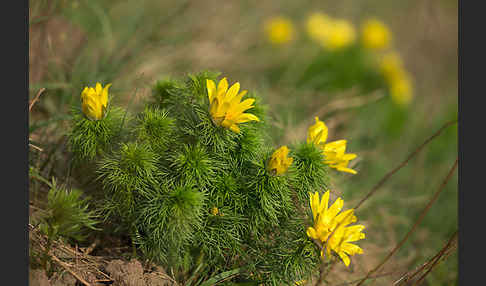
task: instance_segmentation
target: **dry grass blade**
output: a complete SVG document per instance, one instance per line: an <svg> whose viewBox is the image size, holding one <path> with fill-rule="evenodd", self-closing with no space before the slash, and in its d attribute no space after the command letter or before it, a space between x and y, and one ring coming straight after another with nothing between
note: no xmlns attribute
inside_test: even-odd
<svg viewBox="0 0 486 286"><path fill-rule="evenodd" d="M38 92L34 99L30 102L29 107L29 114L31 110L36 101L38 100L40 96L45 90L45 88L41 88Z"/></svg>
<svg viewBox="0 0 486 286"><path fill-rule="evenodd" d="M29 142L29 146L41 152L43 151L43 149L37 146L30 143Z"/></svg>
<svg viewBox="0 0 486 286"><path fill-rule="evenodd" d="M33 106L39 98L41 94L45 91L45 88L41 88L38 92L34 99L30 102L29 107L29 114ZM29 146L41 152L43 151L43 149L33 144L29 143ZM29 139L30 141L30 138Z"/></svg>
<svg viewBox="0 0 486 286"><path fill-rule="evenodd" d="M402 168L407 165L410 160L415 156L430 142L435 138L441 134L443 130L452 125L458 122L456 119L445 124L437 131L431 136L427 139L399 165L384 176L371 190L355 207L354 209L358 208L370 197L392 176L398 171Z"/></svg>
<svg viewBox="0 0 486 286"><path fill-rule="evenodd" d="M409 271L402 275L398 280L394 282L394 285L398 286L403 284L413 279L413 278L424 270L431 267L436 264L434 263L441 259L446 257L452 250L456 248L457 244L457 230L443 248L439 252L426 262L422 264L422 265L411 271Z"/></svg>
<svg viewBox="0 0 486 286"><path fill-rule="evenodd" d="M439 253L436 259L432 261L431 259L431 264L427 271L413 284L413 286L418 285L420 284L431 271L441 260L441 259L449 249L455 249L457 245L457 231L456 231L449 241Z"/></svg>
<svg viewBox="0 0 486 286"><path fill-rule="evenodd" d="M423 219L431 207L445 187L457 168L458 160L456 157L456 161L436 193L432 197L429 202L426 206L422 211L418 219L417 219L412 227L402 240L398 243L394 249L386 256L384 260L368 273L357 285L358 286L363 284L371 275L382 267L403 245L407 241L411 234L415 231L417 227Z"/></svg>
<svg viewBox="0 0 486 286"><path fill-rule="evenodd" d="M92 285L85 280L79 275L77 273L70 269L70 266L65 263L58 258L56 256L49 252L49 256L61 266L71 274L83 284L87 286L91 286Z"/></svg>
<svg viewBox="0 0 486 286"><path fill-rule="evenodd" d="M81 283L88 286L94 283L86 280L83 274L101 274L103 277L98 276L99 280L106 280L113 281L110 276L100 271L100 267L103 263L103 259L97 257L91 256L70 247L61 241L51 241L50 247L48 247L48 241L47 236L40 232L40 230L33 225L29 223L29 234L30 238L29 240L32 244L31 249L37 249L48 255L55 263L67 271Z"/></svg>

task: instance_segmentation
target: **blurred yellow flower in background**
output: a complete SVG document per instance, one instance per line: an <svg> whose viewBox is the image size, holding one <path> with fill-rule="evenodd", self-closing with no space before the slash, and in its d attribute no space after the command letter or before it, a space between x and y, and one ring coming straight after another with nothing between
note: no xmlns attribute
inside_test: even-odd
<svg viewBox="0 0 486 286"><path fill-rule="evenodd" d="M315 12L308 17L306 23L306 27L308 35L314 40L318 42L322 43L326 40L329 35L332 28L332 19L327 15L323 13L319 12Z"/></svg>
<svg viewBox="0 0 486 286"><path fill-rule="evenodd" d="M328 135L328 129L324 122L320 121L318 117L315 117L315 124L311 125L308 129L307 139L307 143L312 143L316 145L323 151L324 157L324 163L335 169L339 171L355 174L358 173L352 169L347 167L349 161L355 159L358 155L350 153L347 154L345 153L347 140L339 140L327 143L326 142Z"/></svg>
<svg viewBox="0 0 486 286"><path fill-rule="evenodd" d="M379 65L382 72L386 79L391 79L398 76L403 70L403 62L400 56L397 52L389 52L387 53L381 57Z"/></svg>
<svg viewBox="0 0 486 286"><path fill-rule="evenodd" d="M391 52L386 54L381 58L380 63L380 69L384 76L389 86L390 95L393 101L399 105L403 106L407 106L411 101L413 97L413 87L411 79L409 75L403 66L403 62L400 56L397 52Z"/></svg>
<svg viewBox="0 0 486 286"><path fill-rule="evenodd" d="M280 16L274 17L266 21L264 27L265 32L270 42L274 44L284 44L289 42L293 40L295 32L294 27L291 21L287 18Z"/></svg>
<svg viewBox="0 0 486 286"><path fill-rule="evenodd" d="M350 263L350 259L348 255L362 254L363 250L358 246L351 243L365 238L365 234L361 232L365 227L362 225L347 226L357 221L357 218L354 214L354 209L350 209L337 214L342 210L344 202L341 198L337 198L332 205L328 208L330 194L329 190L324 193L320 201L319 192L310 193L310 202L313 218L313 226L307 228L307 236L323 243L323 248L321 251L321 256L327 255L329 258L331 254L331 250L338 254L347 267Z"/></svg>
<svg viewBox="0 0 486 286"><path fill-rule="evenodd" d="M356 36L355 28L349 21L342 19L334 19L323 13L317 12L309 16L306 22L306 27L308 35L314 40L321 44L325 48L329 50L338 50L346 47L354 43Z"/></svg>
<svg viewBox="0 0 486 286"><path fill-rule="evenodd" d="M98 82L95 87L85 87L81 94L81 104L82 110L86 117L92 120L99 120L103 118L106 114L107 107L108 103L108 89L113 84L107 84L103 89L102 84Z"/></svg>
<svg viewBox="0 0 486 286"><path fill-rule="evenodd" d="M289 151L288 147L284 145L277 149L272 155L269 161L268 166L268 167L270 171L274 171L276 175L280 175L286 172L289 167L292 163L293 162L293 158L288 156Z"/></svg>
<svg viewBox="0 0 486 286"><path fill-rule="evenodd" d="M404 106L409 105L413 97L412 83L408 74L404 73L401 77L394 79L390 84L390 95L393 101L399 105Z"/></svg>
<svg viewBox="0 0 486 286"><path fill-rule="evenodd" d="M327 41L326 45L330 50L334 50L341 49L350 45L355 42L356 34L355 29L353 25L349 21L345 20L335 20L334 23L333 28L329 37Z"/></svg>
<svg viewBox="0 0 486 286"><path fill-rule="evenodd" d="M219 126L222 126L229 129L234 132L239 133L240 131L238 124L250 121L259 121L258 117L249 113L244 113L244 111L254 107L253 104L256 100L252 98L241 101L242 97L248 92L245 90L239 92L240 88L239 82L237 82L228 89L228 82L226 77L219 81L217 88L213 80L207 80L207 88L210 105L210 113L214 123Z"/></svg>
<svg viewBox="0 0 486 286"><path fill-rule="evenodd" d="M375 50L380 50L388 48L390 46L391 38L391 34L387 26L382 22L374 18L364 20L361 30L361 38L363 46L368 49Z"/></svg>

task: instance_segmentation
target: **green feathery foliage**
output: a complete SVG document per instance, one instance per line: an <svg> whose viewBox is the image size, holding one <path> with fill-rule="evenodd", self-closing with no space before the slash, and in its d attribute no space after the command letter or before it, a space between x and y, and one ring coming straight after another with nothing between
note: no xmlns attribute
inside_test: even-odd
<svg viewBox="0 0 486 286"><path fill-rule="evenodd" d="M308 193L322 190L328 188L329 175L328 174L329 166L323 163L323 157L322 150L311 144L303 142L305 143L299 143L292 146L291 150L294 161L291 167L292 170L291 175L292 187L293 185L300 200L308 201Z"/></svg>
<svg viewBox="0 0 486 286"><path fill-rule="evenodd" d="M127 118L119 137L114 135L112 126L122 126L113 112L99 121L90 121L76 113L73 117L73 124L70 137L75 156L88 157L96 160L96 172L105 192L104 210L107 215L105 219L122 223L119 230L129 234L133 242L145 257L172 270L175 279L195 285L203 285L231 273L233 282L251 281L268 285L293 285L296 281L308 278L318 270L320 251L306 235L306 228L309 224L309 191L323 191L328 184L327 168L320 150L310 144L300 143L290 149L294 162L286 172L278 175L269 169L269 160L278 146L272 147L265 107L260 98L251 90L244 98L256 98L254 106L245 112L255 115L259 120L239 124L239 133L216 124L211 114L207 88L207 80L217 81L218 73L202 72L188 76L186 80L167 79L156 82L150 99L141 113ZM93 126L109 126L96 132Z"/></svg>
<svg viewBox="0 0 486 286"><path fill-rule="evenodd" d="M50 240L55 240L59 238L64 238L70 240L82 241L86 239L88 230L100 230L94 226L99 223L99 217L95 212L89 209L89 197L82 197L82 191L75 189L68 190L58 187L55 180L53 179L47 198L47 203L46 212L41 215L39 225L42 232L45 233Z"/></svg>
<svg viewBox="0 0 486 286"><path fill-rule="evenodd" d="M110 108L106 116L103 120L94 121L90 120L77 108L72 108L72 127L68 134L71 150L74 155L75 162L88 161L94 160L99 155L103 152L110 150L114 141L116 141L116 136L120 136L122 129L122 124L125 112L122 108Z"/></svg>

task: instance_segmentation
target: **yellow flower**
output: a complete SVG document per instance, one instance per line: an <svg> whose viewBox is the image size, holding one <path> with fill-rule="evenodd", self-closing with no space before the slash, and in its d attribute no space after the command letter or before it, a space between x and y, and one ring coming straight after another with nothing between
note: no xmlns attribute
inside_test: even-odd
<svg viewBox="0 0 486 286"><path fill-rule="evenodd" d="M407 106L411 101L413 96L412 89L412 85L408 75L405 74L391 81L390 86L390 95L393 101L399 105L403 106Z"/></svg>
<svg viewBox="0 0 486 286"><path fill-rule="evenodd" d="M358 246L351 243L365 238L365 234L361 232L365 227L362 225L347 226L358 220L354 214L354 209L350 209L337 214L341 211L344 201L338 197L332 205L328 207L330 192L329 190L324 193L320 201L318 192L310 193L310 202L313 218L313 226L307 229L307 236L313 239L319 240L324 246L321 252L321 257L325 254L330 258L331 250L338 254L347 267L351 261L347 255L362 254L363 250Z"/></svg>
<svg viewBox="0 0 486 286"><path fill-rule="evenodd" d="M324 159L324 163L329 165L329 167L337 169L339 171L355 174L358 173L352 169L347 167L349 161L355 159L358 155L351 153L345 154L347 140L339 140L327 143L326 142L328 135L328 129L324 122L320 121L318 117L315 117L315 124L309 127L307 137L307 143L312 143L316 145L323 151Z"/></svg>
<svg viewBox="0 0 486 286"><path fill-rule="evenodd" d="M347 140L338 140L325 144L324 149L324 154L325 158L324 163L328 164L331 168L335 168L339 171L355 174L358 173L352 169L347 167L349 161L355 159L358 155L351 153L346 154L345 152Z"/></svg>
<svg viewBox="0 0 486 286"><path fill-rule="evenodd" d="M363 23L361 31L361 36L362 42L364 47L373 50L380 50L388 48L390 44L391 40L391 34L387 26L382 22L376 19L372 18L373 19L368 19Z"/></svg>
<svg viewBox="0 0 486 286"><path fill-rule="evenodd" d="M264 28L270 42L274 44L284 44L290 42L294 37L294 28L292 23L289 19L282 17L275 17L270 19L265 23Z"/></svg>
<svg viewBox="0 0 486 286"><path fill-rule="evenodd" d="M334 23L332 31L331 29L331 34L328 39L326 45L330 50L334 50L341 49L350 45L355 41L356 35L355 29L351 23L345 20L335 20Z"/></svg>
<svg viewBox="0 0 486 286"><path fill-rule="evenodd" d="M218 215L219 211L220 210L216 207L213 207L211 210L211 214L216 215L214 216Z"/></svg>
<svg viewBox="0 0 486 286"><path fill-rule="evenodd" d="M332 28L332 19L327 15L323 13L319 12L315 12L308 17L306 23L306 27L308 35L314 40L322 44L324 43L329 36Z"/></svg>
<svg viewBox="0 0 486 286"><path fill-rule="evenodd" d="M310 37L318 42L324 47L330 50L337 50L348 46L353 43L356 37L355 27L348 21L341 19L334 19L322 13L313 13L308 18L306 24L307 31Z"/></svg>
<svg viewBox="0 0 486 286"><path fill-rule="evenodd" d="M108 102L108 90L112 83L108 84L103 88L100 83L96 83L95 88L91 87L85 87L81 94L82 108L83 113L91 120L100 120L106 115L106 111Z"/></svg>
<svg viewBox="0 0 486 286"><path fill-rule="evenodd" d="M413 96L413 87L411 82L410 77L404 68L403 63L398 53L394 52L386 54L381 58L380 64L380 68L385 78L389 85L390 95L393 101L398 104L404 106L408 105L411 101Z"/></svg>
<svg viewBox="0 0 486 286"><path fill-rule="evenodd" d="M210 106L210 113L215 124L229 129L239 134L240 130L238 124L250 121L259 121L258 117L249 113L245 113L243 112L253 107L255 99L251 98L241 101L242 97L248 92L244 90L239 93L240 87L239 81L237 82L228 89L228 83L226 78L224 78L218 83L218 87L212 80L207 80L207 87Z"/></svg>
<svg viewBox="0 0 486 286"><path fill-rule="evenodd" d="M284 145L276 150L272 155L268 163L268 167L270 171L274 171L276 175L280 175L286 172L289 167L292 163L293 162L293 158L288 156L289 151L288 147Z"/></svg>
<svg viewBox="0 0 486 286"><path fill-rule="evenodd" d="M400 77L400 76L403 72L404 68L403 67L403 62L400 56L397 52L390 52L386 54L380 59L380 69L383 74L387 80L392 80L395 78Z"/></svg>
<svg viewBox="0 0 486 286"><path fill-rule="evenodd" d="M295 285L302 285L308 281L304 280L306 279L295 282Z"/></svg>
<svg viewBox="0 0 486 286"><path fill-rule="evenodd" d="M325 142L326 142L328 134L328 129L324 122L319 120L319 119L316 115L315 120L315 124L309 127L307 137L307 143L313 143L322 147Z"/></svg>

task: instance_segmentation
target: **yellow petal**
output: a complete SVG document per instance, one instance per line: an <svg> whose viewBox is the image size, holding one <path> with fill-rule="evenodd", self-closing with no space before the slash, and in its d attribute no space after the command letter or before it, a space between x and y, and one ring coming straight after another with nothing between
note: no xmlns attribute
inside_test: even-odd
<svg viewBox="0 0 486 286"><path fill-rule="evenodd" d="M337 170L343 172L354 174L357 174L357 171L354 170L346 167L337 167Z"/></svg>
<svg viewBox="0 0 486 286"><path fill-rule="evenodd" d="M351 242L359 240L364 238L365 236L365 234L360 232L365 228L363 225L354 225L345 228L344 240L342 241L347 242Z"/></svg>
<svg viewBox="0 0 486 286"><path fill-rule="evenodd" d="M346 267L348 267L350 263L350 259L349 258L344 251L340 251L339 253L338 251L338 254L343 261Z"/></svg>
<svg viewBox="0 0 486 286"><path fill-rule="evenodd" d="M236 133L240 133L240 128L235 124L234 124L230 126L229 129L234 132Z"/></svg>
<svg viewBox="0 0 486 286"><path fill-rule="evenodd" d="M218 97L218 108L214 116L217 117L227 117L227 115L230 110L231 106L229 103L230 102L226 102ZM213 101L216 100L215 98Z"/></svg>
<svg viewBox="0 0 486 286"><path fill-rule="evenodd" d="M327 213L329 200L330 195L330 191L328 189L323 195L321 199L321 201L318 210L319 213L325 214Z"/></svg>
<svg viewBox="0 0 486 286"><path fill-rule="evenodd" d="M358 156L356 154L352 153L347 153L349 154L345 154L342 156L342 160L349 161L354 159Z"/></svg>
<svg viewBox="0 0 486 286"><path fill-rule="evenodd" d="M357 221L357 217L354 214L354 209L350 209L343 212L336 216L336 217L333 221L333 228L338 226L343 228L343 234L341 235L345 235L345 226Z"/></svg>
<svg viewBox="0 0 486 286"><path fill-rule="evenodd" d="M210 105L210 113L213 118L215 117L219 107L219 101L217 97L214 97Z"/></svg>
<svg viewBox="0 0 486 286"><path fill-rule="evenodd" d="M320 145L320 144L325 142L327 138L327 131L323 129L312 139L312 142L316 145Z"/></svg>
<svg viewBox="0 0 486 286"><path fill-rule="evenodd" d="M231 111L233 113L241 113L253 107L252 105L255 101L254 97L253 99L252 97L241 102L240 104L235 106Z"/></svg>
<svg viewBox="0 0 486 286"><path fill-rule="evenodd" d="M314 222L316 222L316 218L318 213L319 213L319 193L316 191L314 194L310 193L309 194L311 209L313 214L313 218Z"/></svg>
<svg viewBox="0 0 486 286"><path fill-rule="evenodd" d="M217 95L220 96L225 95L228 88L228 82L225 76L218 84L217 91Z"/></svg>
<svg viewBox="0 0 486 286"><path fill-rule="evenodd" d="M94 120L98 120L101 119L102 115L102 108L98 99L97 101L96 98L92 97L86 97L82 104L82 110L85 115L90 119Z"/></svg>
<svg viewBox="0 0 486 286"><path fill-rule="evenodd" d="M97 94L95 89L92 87L90 87L88 91L88 94L92 95L96 95Z"/></svg>
<svg viewBox="0 0 486 286"><path fill-rule="evenodd" d="M81 99L84 100L84 99L89 93L89 88L87 87L85 87L82 92L81 95Z"/></svg>
<svg viewBox="0 0 486 286"><path fill-rule="evenodd" d="M341 211L341 210L343 206L343 201L341 198L337 198L335 202L329 207L327 214L331 219L335 218L339 211Z"/></svg>
<svg viewBox="0 0 486 286"><path fill-rule="evenodd" d="M315 117L315 124L309 127L308 131L307 142L308 143L315 142L313 143L318 144L326 142L328 134L328 129L324 122L320 121L318 117Z"/></svg>
<svg viewBox="0 0 486 286"><path fill-rule="evenodd" d="M108 89L113 85L110 83L106 85L103 89L101 97L101 102L102 106L107 107L108 99Z"/></svg>
<svg viewBox="0 0 486 286"><path fill-rule="evenodd" d="M349 243L343 243L341 246L341 250L344 252L350 254L348 255L362 254L363 252L363 251L359 246Z"/></svg>
<svg viewBox="0 0 486 286"><path fill-rule="evenodd" d="M101 83L97 82L99 83L96 83L96 90L95 88L96 94L101 95L102 93L102 87Z"/></svg>
<svg viewBox="0 0 486 286"><path fill-rule="evenodd" d="M235 123L242 123L250 121L259 121L259 118L256 116L250 113L243 113L237 118Z"/></svg>
<svg viewBox="0 0 486 286"><path fill-rule="evenodd" d="M216 93L216 86L213 80L208 79L207 78L206 83L208 94L209 102L212 103L212 99Z"/></svg>
<svg viewBox="0 0 486 286"><path fill-rule="evenodd" d="M313 239L318 239L318 238L316 230L312 227L308 227L306 232L307 236Z"/></svg>
<svg viewBox="0 0 486 286"><path fill-rule="evenodd" d="M227 100L226 98L227 101L232 101L233 97L234 97L238 94L240 87L240 86L239 82L237 82L231 86L227 92L226 96Z"/></svg>
<svg viewBox="0 0 486 286"><path fill-rule="evenodd" d="M346 149L346 145L347 141L345 140L339 140L331 142L325 144L324 149L325 152L332 151L336 152L338 156L344 154Z"/></svg>

